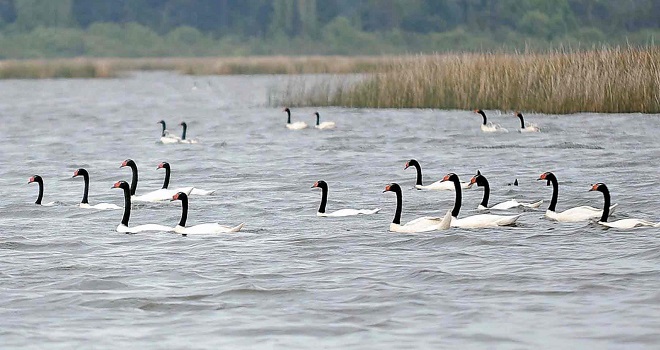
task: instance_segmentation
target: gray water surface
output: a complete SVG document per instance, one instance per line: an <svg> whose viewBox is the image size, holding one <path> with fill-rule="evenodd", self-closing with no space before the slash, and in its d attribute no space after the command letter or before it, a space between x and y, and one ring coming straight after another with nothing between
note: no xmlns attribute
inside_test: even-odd
<svg viewBox="0 0 660 350"><path fill-rule="evenodd" d="M336 121L338 129L290 131L284 127L286 116L279 107L269 106L269 96L275 87L286 84L286 77L189 77L160 73L142 73L119 79L87 80L0 81L0 189L0 347L25 349L116 348L376 348L617 348L636 349L660 347L660 229L613 231L588 223L554 223L542 218L553 190L537 179L542 172L554 171L560 182L559 211L577 205L603 206L602 194L588 191L591 183L606 182L618 207L617 218L633 217L660 221L657 159L660 155L659 115L526 115L544 130L539 134L481 134L479 116L467 111L345 109L320 108L322 119ZM74 170L84 166L91 174L90 202L123 204L122 191L110 188L116 180L130 180L130 169L118 167L125 158L134 158L140 170L138 194L160 188L164 172L155 168L161 160L170 162L173 168L171 187L190 186L218 190L212 197L191 197L188 224L215 222L232 226L245 221L245 229L237 234L183 237L169 233L118 234L121 211L91 211L76 207L82 195L82 179L71 179ZM453 205L454 192L413 191L414 169L402 169L409 158L420 160L427 183L455 171L465 182L478 169L491 181L491 204L514 198L524 201L546 200L539 211L525 212L516 228L447 231L410 235L387 232L395 209L395 195L382 192L386 184L397 181L403 188L403 222L424 215L442 215ZM180 217L180 202L136 206L130 225L153 223L174 226ZM342 218L320 218L315 215L321 193L310 185L321 179L330 183L329 209L382 207L379 215ZM159 145L159 119L165 119L171 132L181 132L177 124L184 119L197 145ZM37 186L26 182L34 173L45 177L45 202L58 201L55 207L35 207ZM483 190L466 190L461 217L475 213ZM492 120L514 131L519 123L514 116L487 110ZM293 109L293 119L314 122L313 108ZM517 178L521 186L506 186Z"/></svg>

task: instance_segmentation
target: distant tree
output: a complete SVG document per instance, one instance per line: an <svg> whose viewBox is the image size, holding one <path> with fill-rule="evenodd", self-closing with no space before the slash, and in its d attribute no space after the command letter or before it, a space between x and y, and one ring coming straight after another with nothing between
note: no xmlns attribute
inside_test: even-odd
<svg viewBox="0 0 660 350"><path fill-rule="evenodd" d="M24 30L31 30L40 26L47 27L68 27L73 25L72 4L74 0L59 0L55 1L49 0L15 0L14 4L16 11L16 23L19 29Z"/></svg>

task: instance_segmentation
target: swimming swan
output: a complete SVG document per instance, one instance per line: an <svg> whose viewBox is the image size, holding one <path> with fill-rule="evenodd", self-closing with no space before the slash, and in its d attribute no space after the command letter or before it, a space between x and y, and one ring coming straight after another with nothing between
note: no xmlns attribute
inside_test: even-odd
<svg viewBox="0 0 660 350"><path fill-rule="evenodd" d="M445 230L449 229L451 221L451 213L448 211L443 218L435 217L421 217L402 225L400 223L402 208L402 192L400 186L394 182L385 187L384 192L393 192L396 194L397 204L394 218L390 226L389 230L393 232L408 233L416 233L440 230Z"/></svg>
<svg viewBox="0 0 660 350"><path fill-rule="evenodd" d="M312 188L321 188L322 192L322 196L321 201L319 208L317 212L317 216L324 217L338 217L353 216L362 214L365 215L369 215L377 213L381 208L377 208L372 210L358 209L341 209L330 213L326 213L326 208L328 193L328 186L326 182L322 180L313 183Z"/></svg>

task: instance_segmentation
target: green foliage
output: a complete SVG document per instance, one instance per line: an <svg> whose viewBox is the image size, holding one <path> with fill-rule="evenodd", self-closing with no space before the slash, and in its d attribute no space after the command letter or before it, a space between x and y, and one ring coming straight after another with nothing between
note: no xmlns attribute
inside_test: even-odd
<svg viewBox="0 0 660 350"><path fill-rule="evenodd" d="M312 54L378 54L414 52L547 49L565 44L587 46L598 44L645 43L654 42L660 27L660 0L627 0L615 1L591 0L269 0L0 0L0 57L11 58L84 56L123 56L134 57L157 56Z"/></svg>

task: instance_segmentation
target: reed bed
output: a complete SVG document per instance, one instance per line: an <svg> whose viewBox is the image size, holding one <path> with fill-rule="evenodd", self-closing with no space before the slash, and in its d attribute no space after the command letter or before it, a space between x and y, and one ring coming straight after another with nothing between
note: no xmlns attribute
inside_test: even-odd
<svg viewBox="0 0 660 350"><path fill-rule="evenodd" d="M287 88L279 101L283 104L294 106L330 105L352 107L387 108L491 109L508 110L521 110L557 114L584 112L623 113L633 112L660 113L660 47L641 48L605 48L586 52L518 53L444 54L396 58L382 64L379 72L371 74L357 82L336 81L299 89Z"/></svg>
<svg viewBox="0 0 660 350"><path fill-rule="evenodd" d="M130 71L160 70L173 71L191 75L229 75L252 74L341 74L375 72L383 67L386 61L391 61L392 57L362 56L358 57L338 56L303 56L299 57L277 56L268 56L258 57L249 57L182 58L86 58L43 60L14 60L0 61L0 79L33 79L56 78L102 78L115 77L123 72Z"/></svg>

